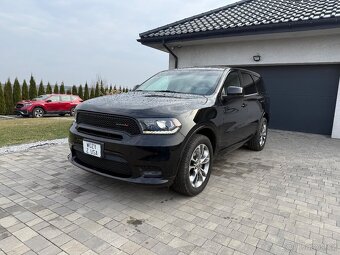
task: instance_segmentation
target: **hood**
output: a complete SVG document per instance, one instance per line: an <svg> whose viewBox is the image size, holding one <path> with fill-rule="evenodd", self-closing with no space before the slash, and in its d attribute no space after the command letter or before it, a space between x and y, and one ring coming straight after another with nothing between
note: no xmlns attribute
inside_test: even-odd
<svg viewBox="0 0 340 255"><path fill-rule="evenodd" d="M139 117L142 115L146 117L157 117L181 114L182 113L201 108L207 103L207 99L205 96L186 94L155 92L130 92L120 94L100 97L86 101L77 107L77 110L95 111L105 113L130 116L135 116Z"/></svg>

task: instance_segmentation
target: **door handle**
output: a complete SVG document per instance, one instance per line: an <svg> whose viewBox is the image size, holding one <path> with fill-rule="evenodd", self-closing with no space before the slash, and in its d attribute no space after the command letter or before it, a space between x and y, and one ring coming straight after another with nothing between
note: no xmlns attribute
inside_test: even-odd
<svg viewBox="0 0 340 255"><path fill-rule="evenodd" d="M244 103L240 106L243 108L244 108L248 105Z"/></svg>

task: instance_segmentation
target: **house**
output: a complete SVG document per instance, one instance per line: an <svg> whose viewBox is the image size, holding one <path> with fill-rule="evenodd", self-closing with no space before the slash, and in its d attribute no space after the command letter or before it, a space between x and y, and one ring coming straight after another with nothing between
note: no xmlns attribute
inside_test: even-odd
<svg viewBox="0 0 340 255"><path fill-rule="evenodd" d="M331 135L335 138L340 138L340 91L339 87L340 67L340 0L243 0L230 5L175 22L140 34L138 41L147 46L169 53L169 68L215 65L237 66L253 70L261 74L268 92L271 99L271 128L285 130Z"/></svg>

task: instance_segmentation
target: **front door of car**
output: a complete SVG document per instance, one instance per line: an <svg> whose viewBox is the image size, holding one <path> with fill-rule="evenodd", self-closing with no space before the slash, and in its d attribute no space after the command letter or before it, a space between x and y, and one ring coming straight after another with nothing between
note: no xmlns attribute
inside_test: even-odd
<svg viewBox="0 0 340 255"><path fill-rule="evenodd" d="M230 96L227 95L227 91L228 87L232 86L237 87L241 87L241 82L240 78L239 71L231 71L227 77L224 83L222 91L222 104L220 113L224 114L223 115L223 123L220 129L221 136L221 145L225 148L230 147L240 142L245 139L245 131L247 120L246 112L244 110L244 95Z"/></svg>
<svg viewBox="0 0 340 255"><path fill-rule="evenodd" d="M46 98L45 109L48 112L59 112L60 110L60 99L59 95L54 95L50 96L47 100Z"/></svg>

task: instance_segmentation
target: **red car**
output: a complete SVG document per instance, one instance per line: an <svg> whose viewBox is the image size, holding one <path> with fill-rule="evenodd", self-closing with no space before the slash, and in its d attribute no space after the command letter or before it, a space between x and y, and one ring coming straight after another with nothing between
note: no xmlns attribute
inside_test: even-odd
<svg viewBox="0 0 340 255"><path fill-rule="evenodd" d="M77 105L84 101L80 97L75 95L55 94L50 94L48 95L42 95L32 100L28 100L22 101L17 103L15 107L15 112L17 115L21 115L25 117L33 116L35 118L39 118L44 116L44 114L58 114L63 117L66 114L74 115L74 111Z"/></svg>

